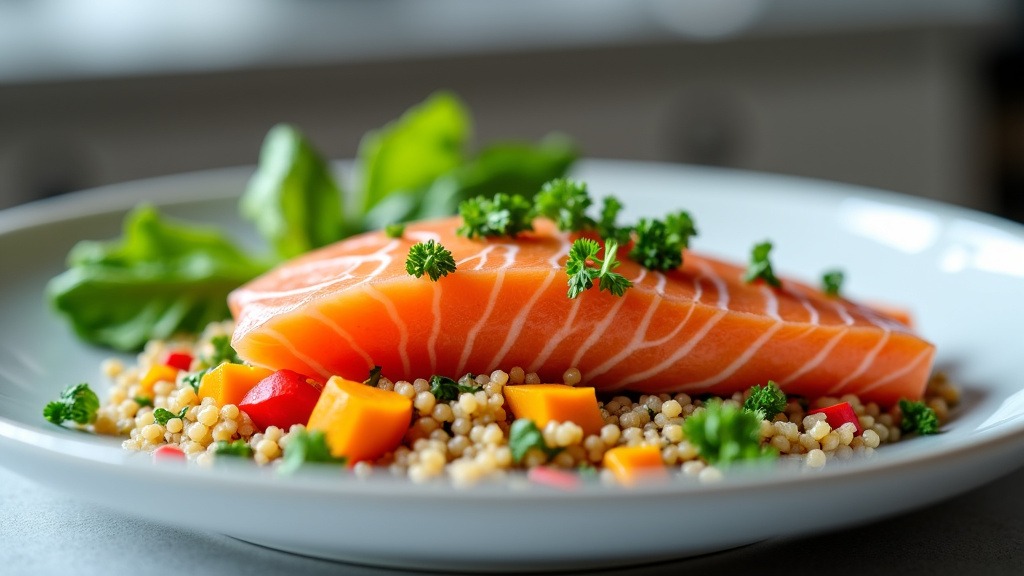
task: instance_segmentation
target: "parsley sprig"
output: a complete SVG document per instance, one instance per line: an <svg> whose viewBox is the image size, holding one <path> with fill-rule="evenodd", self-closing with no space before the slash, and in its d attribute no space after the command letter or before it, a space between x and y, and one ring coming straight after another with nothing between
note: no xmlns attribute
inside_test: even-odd
<svg viewBox="0 0 1024 576"><path fill-rule="evenodd" d="M762 280L769 285L777 288L782 286L781 280L774 273L769 257L773 246L769 240L761 243L756 244L752 250L751 257L751 261L744 277L745 282L751 283L758 280Z"/></svg>
<svg viewBox="0 0 1024 576"><path fill-rule="evenodd" d="M482 387L465 385L450 378L439 375L433 375L430 379L430 391L436 399L438 401L446 402L458 399L459 395L463 393L474 393L483 389Z"/></svg>
<svg viewBox="0 0 1024 576"><path fill-rule="evenodd" d="M438 242L431 239L427 241L415 244L410 248L406 262L406 272L418 278L426 274L433 282L456 271L456 264L451 252Z"/></svg>
<svg viewBox="0 0 1024 576"><path fill-rule="evenodd" d="M743 409L756 413L763 419L771 420L777 414L785 411L787 403L787 396L778 386L774 381L769 380L765 386L756 385L750 388L750 392L743 404Z"/></svg>
<svg viewBox="0 0 1024 576"><path fill-rule="evenodd" d="M524 231L532 230L534 205L522 195L498 193L490 199L480 196L463 201L459 206L459 213L464 222L457 230L457 234L469 238L504 236L514 237Z"/></svg>
<svg viewBox="0 0 1024 576"><path fill-rule="evenodd" d="M823 273L822 280L823 292L829 296L838 296L840 293L841 287L844 280L844 273L840 270L831 270Z"/></svg>
<svg viewBox="0 0 1024 576"><path fill-rule="evenodd" d="M899 426L904 433L915 433L921 435L935 434L939 432L939 423L938 418L934 410L921 401L909 401L902 398L899 402L899 407L902 413L902 418Z"/></svg>
<svg viewBox="0 0 1024 576"><path fill-rule="evenodd" d="M555 455L562 449L555 447L549 447L546 443L542 432L531 419L520 418L514 421L509 429L509 446L514 463L521 462L528 452L532 449L538 449L550 457Z"/></svg>
<svg viewBox="0 0 1024 576"><path fill-rule="evenodd" d="M689 247L689 240L698 234L692 218L686 210L668 214L665 220L641 218L635 227L636 241L630 253L630 257L648 269L665 271L677 268L683 264L683 250Z"/></svg>
<svg viewBox="0 0 1024 576"><path fill-rule="evenodd" d="M569 277L568 282L568 297L572 299L593 286L596 279L599 283L599 289L608 291L616 296L623 296L625 290L632 286L632 282L621 275L610 271L619 265L616 254L618 249L618 243L614 240L607 241L604 248L605 258L600 260L597 256L601 249L600 243L588 238L579 238L572 244L566 265L566 270ZM597 266L588 265L589 260Z"/></svg>
<svg viewBox="0 0 1024 576"><path fill-rule="evenodd" d="M68 386L61 394L58 400L47 403L43 411L43 416L53 424L60 425L67 420L83 425L94 422L100 405L98 395L91 389L87 383L81 383L76 385Z"/></svg>
<svg viewBox="0 0 1024 576"><path fill-rule="evenodd" d="M699 454L711 464L725 466L737 461L775 458L778 454L771 448L762 446L760 437L761 415L732 404L727 404L718 399L712 399L706 404L704 410L696 412L685 420L683 425L686 438L697 446Z"/></svg>
<svg viewBox="0 0 1024 576"><path fill-rule="evenodd" d="M545 183L534 199L534 209L537 216L544 217L554 221L561 231L576 232L595 228L595 221L585 213L592 204L585 182L569 179L559 178Z"/></svg>

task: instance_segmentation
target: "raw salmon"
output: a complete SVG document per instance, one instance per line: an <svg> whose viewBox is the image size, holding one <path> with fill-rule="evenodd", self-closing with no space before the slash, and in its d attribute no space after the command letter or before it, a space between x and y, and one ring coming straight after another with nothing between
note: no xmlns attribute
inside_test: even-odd
<svg viewBox="0 0 1024 576"><path fill-rule="evenodd" d="M743 282L744 268L687 251L682 268L667 272L651 271L624 257L617 271L635 284L622 298L592 288L575 299L568 299L565 265L572 238L538 219L535 232L511 239L471 240L456 236L457 218L410 224L400 240L376 232L354 237L299 257L234 291L228 300L237 322L232 344L245 360L274 369L286 368L324 380L333 375L362 380L375 364L392 380L442 375L455 376L517 366L538 373L542 381L559 381L567 367L579 368L585 384L606 392L621 389L650 393L673 392L729 394L773 379L789 394L816 396L852 393L884 404L921 397L931 370L935 348L894 318L844 299L829 297L802 283L784 279L781 288ZM436 282L408 275L404 265L411 244L430 239L438 240L453 253L458 270Z"/></svg>

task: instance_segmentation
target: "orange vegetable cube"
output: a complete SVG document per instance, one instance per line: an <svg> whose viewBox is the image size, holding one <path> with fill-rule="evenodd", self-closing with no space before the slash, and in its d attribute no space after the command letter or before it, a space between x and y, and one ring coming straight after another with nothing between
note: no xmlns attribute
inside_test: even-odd
<svg viewBox="0 0 1024 576"><path fill-rule="evenodd" d="M598 434L605 423L599 410L594 387L575 387L559 384L527 384L525 385L510 385L503 388L505 400L516 418L525 418L531 420L541 429L550 421L566 422L570 421L580 426L587 435Z"/></svg>
<svg viewBox="0 0 1024 576"><path fill-rule="evenodd" d="M220 407L228 404L239 404L247 392L254 387L262 380L274 372L264 368L231 363L223 363L210 370L202 376L198 392L199 398L212 397Z"/></svg>
<svg viewBox="0 0 1024 576"><path fill-rule="evenodd" d="M612 472L614 476L622 485L634 485L642 481L663 480L667 478L667 471L662 459L661 450L655 446L644 445L642 446L619 446L606 451L603 458L603 465Z"/></svg>
<svg viewBox="0 0 1024 576"><path fill-rule="evenodd" d="M153 394L154 385L158 382L165 381L173 383L176 379L179 370L171 366L160 364L158 365L153 365L146 373L141 380L140 385L143 391L149 395Z"/></svg>
<svg viewBox="0 0 1024 576"><path fill-rule="evenodd" d="M377 459L397 447L406 433L411 423L413 408L412 400L398 393L333 376L325 385L309 419L306 429L323 431L333 456L347 458L350 465L360 461Z"/></svg>

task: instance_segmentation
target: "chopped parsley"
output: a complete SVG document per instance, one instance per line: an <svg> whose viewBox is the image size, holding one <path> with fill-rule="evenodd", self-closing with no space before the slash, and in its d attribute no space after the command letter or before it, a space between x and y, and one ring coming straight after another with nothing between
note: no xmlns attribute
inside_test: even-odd
<svg viewBox="0 0 1024 576"><path fill-rule="evenodd" d="M684 421L684 432L689 441L697 446L699 454L710 463L724 466L740 460L754 460L774 458L777 454L773 449L762 446L760 436L761 419L759 415L732 404L726 404L718 399L711 399L705 405L704 410L697 411Z"/></svg>
<svg viewBox="0 0 1024 576"><path fill-rule="evenodd" d="M97 394L91 389L87 383L68 386L61 394L58 400L50 402L43 408L43 416L53 424L60 425L65 421L69 420L81 425L89 424L95 421L100 404Z"/></svg>
<svg viewBox="0 0 1024 576"><path fill-rule="evenodd" d="M545 183L534 199L534 209L537 216L541 216L553 220L561 231L576 232L594 228L595 222L585 213L592 203L585 183L576 180L559 178Z"/></svg>
<svg viewBox="0 0 1024 576"><path fill-rule="evenodd" d="M743 405L744 409L756 413L763 419L771 420L777 414L785 410L787 403L787 398L785 394L774 381L769 380L765 386L756 385L750 388L750 393Z"/></svg>
<svg viewBox="0 0 1024 576"><path fill-rule="evenodd" d="M283 474L293 473L305 463L330 463L343 465L347 463L347 458L333 456L327 443L325 433L319 430L303 430L291 435L283 450L282 462L278 471Z"/></svg>
<svg viewBox="0 0 1024 576"><path fill-rule="evenodd" d="M376 387L381 377L382 366L376 365L370 369L367 380L363 383L372 387Z"/></svg>
<svg viewBox="0 0 1024 576"><path fill-rule="evenodd" d="M605 256L603 260L596 257L601 248L599 243L589 238L579 238L572 244L566 266L568 277L568 298L575 299L579 294L593 286L595 280L599 280L599 289L608 291L617 296L622 296L632 283L622 275L610 271L619 265L616 255L619 244L614 240L609 240L604 247ZM590 266L587 261L592 261L597 267Z"/></svg>
<svg viewBox="0 0 1024 576"><path fill-rule="evenodd" d="M781 286L781 281L776 277L769 259L769 255L772 248L772 244L769 240L753 246L751 257L751 261L744 277L745 282L751 283L760 279L769 285L777 288Z"/></svg>
<svg viewBox="0 0 1024 576"><path fill-rule="evenodd" d="M840 270L831 270L823 273L822 280L823 292L829 296L838 296L840 293L841 287L844 280L844 273Z"/></svg>
<svg viewBox="0 0 1024 576"><path fill-rule="evenodd" d="M385 234L388 238L395 239L401 238L404 233L406 225L403 223L396 223L385 226L384 230Z"/></svg>
<svg viewBox="0 0 1024 576"><path fill-rule="evenodd" d="M899 402L899 407L902 413L902 417L900 425L901 430L905 433L915 433L921 435L935 434L939 432L939 423L938 418L934 410L927 406L924 402L901 399Z"/></svg>
<svg viewBox="0 0 1024 576"><path fill-rule="evenodd" d="M683 250L689 246L689 239L698 235L693 220L687 211L680 211L666 215L665 220L641 218L635 228L636 242L630 253L630 257L648 269L665 271L677 268L683 264Z"/></svg>
<svg viewBox="0 0 1024 576"><path fill-rule="evenodd" d="M427 241L415 244L410 248L406 262L406 272L418 278L425 274L433 281L456 271L456 264L451 252L438 242L431 239Z"/></svg>
<svg viewBox="0 0 1024 576"><path fill-rule="evenodd" d="M163 408L158 408L154 410L153 414L155 422L161 425L166 425L169 420L176 418L183 419L189 407L184 407L177 415L175 413Z"/></svg>
<svg viewBox="0 0 1024 576"><path fill-rule="evenodd" d="M213 348L214 352L206 361L207 366L215 367L225 362L237 364L242 364L241 360L231 345L229 336L223 335L219 335L212 338L210 342Z"/></svg>
<svg viewBox="0 0 1024 576"><path fill-rule="evenodd" d="M197 371L188 373L182 377L182 383L190 385L193 389L194 392L198 393L202 378L210 369L204 369Z"/></svg>
<svg viewBox="0 0 1024 576"><path fill-rule="evenodd" d="M533 206L529 200L518 194L513 195L498 193L491 199L479 196L460 202L459 213L464 223L457 229L457 234L469 238L500 236L514 237L524 231L532 230Z"/></svg>
<svg viewBox="0 0 1024 576"><path fill-rule="evenodd" d="M133 398L133 399L139 407L152 407L153 403L152 399L142 396L137 396Z"/></svg>
<svg viewBox="0 0 1024 576"><path fill-rule="evenodd" d="M439 375L433 375L430 379L430 391L434 396L436 400L446 402L458 399L459 395L463 393L474 393L483 389L478 386L468 386L447 377Z"/></svg>
<svg viewBox="0 0 1024 576"><path fill-rule="evenodd" d="M214 446L214 454L219 457L222 456L249 458L253 456L253 451L250 445L245 440L239 439L231 442L223 440L217 441Z"/></svg>
<svg viewBox="0 0 1024 576"><path fill-rule="evenodd" d="M550 457L559 452L560 448L551 448L545 443L543 434L533 421L529 419L522 418L514 421L509 430L509 447L512 453L513 461L517 463L521 462L530 449L539 449Z"/></svg>

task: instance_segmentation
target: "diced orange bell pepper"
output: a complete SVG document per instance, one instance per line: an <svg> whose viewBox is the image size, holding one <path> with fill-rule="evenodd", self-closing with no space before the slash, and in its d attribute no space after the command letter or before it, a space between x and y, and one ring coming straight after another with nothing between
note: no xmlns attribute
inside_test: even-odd
<svg viewBox="0 0 1024 576"><path fill-rule="evenodd" d="M667 478L667 471L662 459L661 450L655 446L642 445L644 446L621 446L613 448L604 453L603 464L605 468L609 469L620 483L626 485L634 485L643 481L659 481Z"/></svg>
<svg viewBox="0 0 1024 576"><path fill-rule="evenodd" d="M174 383L179 371L177 368L167 365L159 364L151 367L142 378L140 384L143 392L149 396L153 396L154 385L158 382L164 381Z"/></svg>
<svg viewBox="0 0 1024 576"><path fill-rule="evenodd" d="M506 402L516 418L524 418L532 420L539 428L543 428L549 421L566 422L570 421L580 426L587 435L598 434L605 423L601 415L597 402L595 389L591 387L575 387L559 384L528 384L526 385L511 385L504 387L503 391Z"/></svg>
<svg viewBox="0 0 1024 576"><path fill-rule="evenodd" d="M347 458L350 465L360 461L377 459L397 447L409 428L412 417L412 400L400 394L334 376L328 380L312 413L307 424L307 429L323 431L333 456Z"/></svg>
<svg viewBox="0 0 1024 576"><path fill-rule="evenodd" d="M200 398L213 397L218 405L239 404L248 391L254 387L262 380L274 372L264 368L231 363L223 363L203 374L197 394Z"/></svg>

